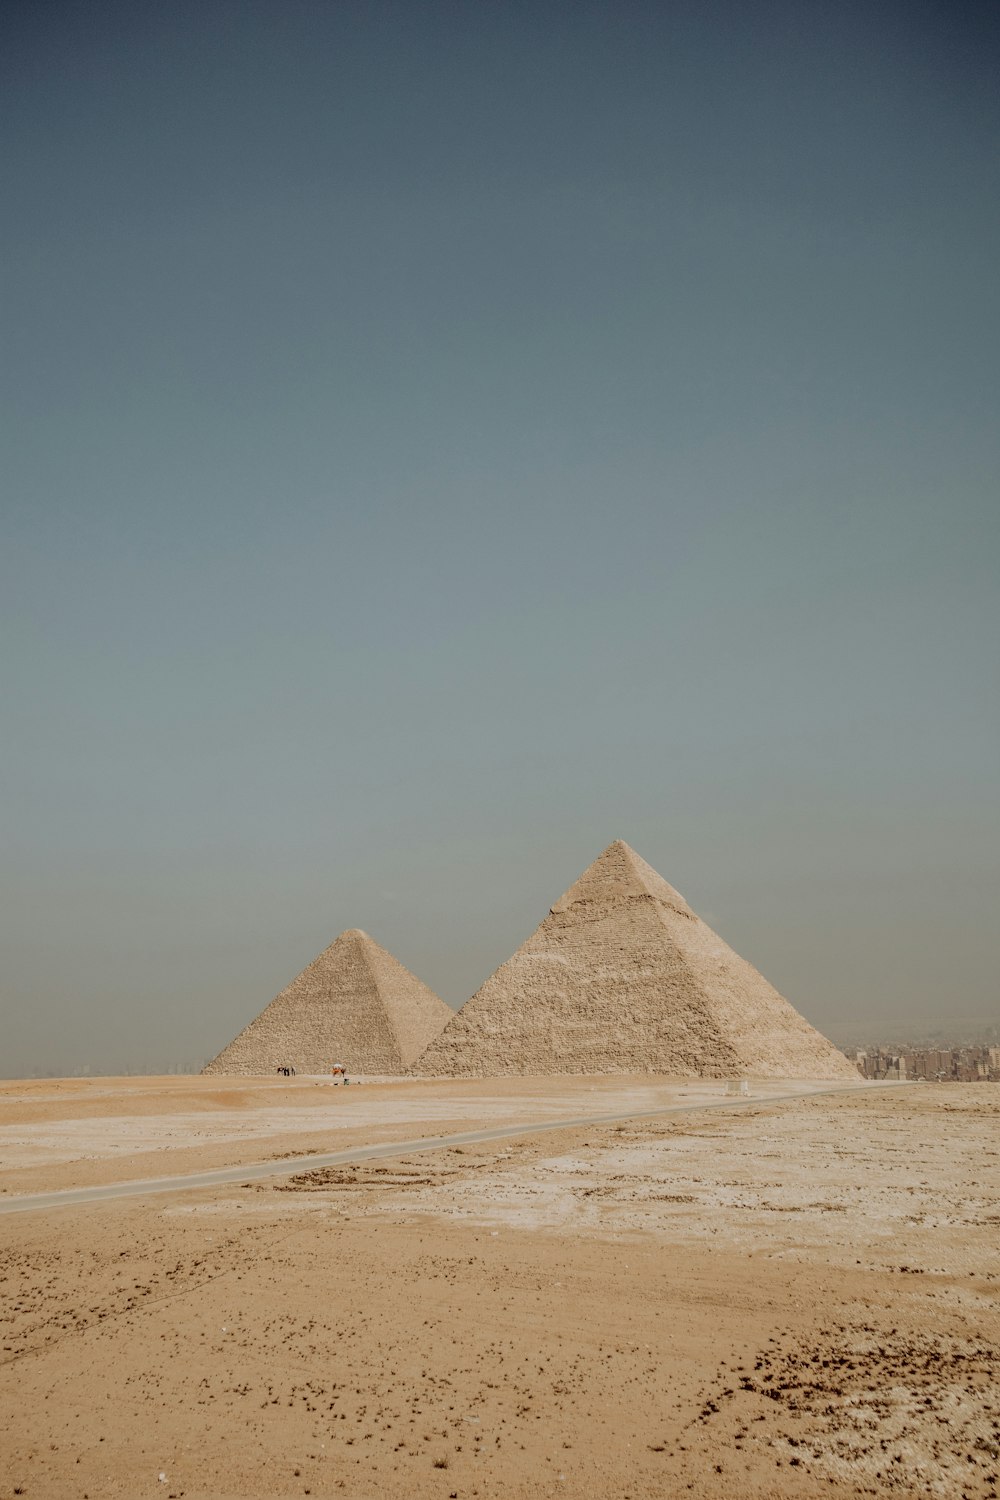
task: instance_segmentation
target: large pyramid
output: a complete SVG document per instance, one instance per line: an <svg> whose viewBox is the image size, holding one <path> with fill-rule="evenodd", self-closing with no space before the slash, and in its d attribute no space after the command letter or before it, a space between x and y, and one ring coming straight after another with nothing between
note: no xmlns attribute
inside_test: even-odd
<svg viewBox="0 0 1000 1500"><path fill-rule="evenodd" d="M692 911L683 898L624 842L615 841L552 908L538 929L460 1010L409 1071L422 1075L484 1076L571 1073L651 1073L683 1077L858 1078L855 1067L796 1012L752 966L736 954Z"/></svg>
<svg viewBox="0 0 1000 1500"><path fill-rule="evenodd" d="M367 934L354 928L343 933L284 989L202 1072L209 1074L272 1075L279 1066L291 1066L301 1073L326 1073L334 1062L343 1063L350 1074L401 1074L448 1022L454 1011Z"/></svg>

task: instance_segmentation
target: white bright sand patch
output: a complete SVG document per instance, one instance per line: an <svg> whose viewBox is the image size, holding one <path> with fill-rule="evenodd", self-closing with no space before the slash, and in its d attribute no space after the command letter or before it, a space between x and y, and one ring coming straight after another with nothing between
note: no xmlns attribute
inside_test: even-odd
<svg viewBox="0 0 1000 1500"><path fill-rule="evenodd" d="M982 1257L982 1237L999 1219L1000 1173L995 1162L984 1163L981 1135L967 1132L962 1118L943 1111L936 1134L914 1143L906 1122L889 1119L864 1124L865 1138L852 1120L790 1109L757 1115L714 1113L689 1126L682 1117L657 1140L657 1122L649 1122L650 1139L590 1146L524 1163L514 1161L430 1186L388 1187L359 1210L371 1214L422 1214L499 1229L539 1229L574 1235L645 1233L797 1259L822 1247L829 1259L853 1265L862 1243L887 1267L902 1261L920 1272L966 1274ZM928 1191L928 1182L963 1184L961 1189ZM639 1136L648 1128L638 1121L627 1132Z"/></svg>
<svg viewBox="0 0 1000 1500"><path fill-rule="evenodd" d="M501 1084L495 1093L470 1097L399 1097L372 1085L350 1088L328 1086L321 1091L326 1102L314 1106L254 1105L245 1109L216 1109L167 1114L126 1116L120 1114L0 1125L0 1170L116 1157L281 1136L345 1132L389 1125L407 1127L399 1133L416 1137L441 1121L474 1127L515 1122L541 1122L568 1117L635 1112L718 1101L725 1096L725 1085L686 1086L589 1087L583 1082L570 1087L554 1086L551 1093L503 1094ZM764 1098L792 1088L806 1090L811 1086L770 1083L753 1086L754 1097Z"/></svg>

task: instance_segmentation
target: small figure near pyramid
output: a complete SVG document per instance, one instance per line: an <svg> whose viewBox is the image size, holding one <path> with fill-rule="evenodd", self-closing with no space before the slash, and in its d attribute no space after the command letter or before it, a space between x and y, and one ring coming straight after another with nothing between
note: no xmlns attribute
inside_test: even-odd
<svg viewBox="0 0 1000 1500"><path fill-rule="evenodd" d="M421 1076L478 1076L621 1073L723 1078L857 1079L857 1069L753 968L733 951L693 912L684 899L623 841L612 843L553 907L538 929L459 1011L409 1070Z"/></svg>
<svg viewBox="0 0 1000 1500"><path fill-rule="evenodd" d="M454 1011L362 930L345 931L285 988L202 1072L206 1074L265 1075L284 1069L309 1074L327 1073L334 1063L348 1075L400 1075L447 1023Z"/></svg>

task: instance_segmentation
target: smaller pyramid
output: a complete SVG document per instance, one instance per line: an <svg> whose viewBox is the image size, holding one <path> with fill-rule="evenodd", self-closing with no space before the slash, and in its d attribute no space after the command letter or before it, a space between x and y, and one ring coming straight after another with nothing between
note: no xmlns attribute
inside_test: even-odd
<svg viewBox="0 0 1000 1500"><path fill-rule="evenodd" d="M442 1030L454 1013L442 1000L366 933L354 928L343 933L287 986L247 1027L204 1068L202 1073L253 1076L274 1074L279 1067L292 1067L300 1073L327 1073L335 1062L345 1065L348 1074L401 1074Z"/></svg>

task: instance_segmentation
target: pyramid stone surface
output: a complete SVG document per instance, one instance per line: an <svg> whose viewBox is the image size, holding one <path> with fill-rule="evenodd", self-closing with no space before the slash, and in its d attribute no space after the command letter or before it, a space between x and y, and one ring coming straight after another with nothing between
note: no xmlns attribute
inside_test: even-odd
<svg viewBox="0 0 1000 1500"><path fill-rule="evenodd" d="M343 1063L351 1074L401 1074L443 1028L455 1012L367 934L356 929L346 931L291 982L203 1071L207 1074L272 1075L279 1066L291 1066L301 1073L326 1073L334 1062Z"/></svg>
<svg viewBox="0 0 1000 1500"><path fill-rule="evenodd" d="M614 842L553 907L538 929L449 1022L409 1071L422 1075L484 1076L571 1073L652 1073L680 1077L858 1078L855 1067L696 915L680 895L624 842Z"/></svg>

